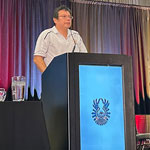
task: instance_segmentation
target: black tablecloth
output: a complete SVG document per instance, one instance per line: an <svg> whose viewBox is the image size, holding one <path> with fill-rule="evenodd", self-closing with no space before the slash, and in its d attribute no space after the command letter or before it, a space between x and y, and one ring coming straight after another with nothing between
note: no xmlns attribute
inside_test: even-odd
<svg viewBox="0 0 150 150"><path fill-rule="evenodd" d="M0 102L0 150L50 150L49 146L49 142L46 128L44 116L43 111L42 102L40 101L33 101L15 102L7 101L5 102Z"/></svg>

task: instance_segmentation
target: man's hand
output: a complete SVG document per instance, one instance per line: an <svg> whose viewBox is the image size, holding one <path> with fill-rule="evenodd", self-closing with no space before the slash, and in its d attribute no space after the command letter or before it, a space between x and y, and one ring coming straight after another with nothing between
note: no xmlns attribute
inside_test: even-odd
<svg viewBox="0 0 150 150"><path fill-rule="evenodd" d="M42 56L35 55L33 60L39 70L43 73L45 71L46 67L46 65Z"/></svg>

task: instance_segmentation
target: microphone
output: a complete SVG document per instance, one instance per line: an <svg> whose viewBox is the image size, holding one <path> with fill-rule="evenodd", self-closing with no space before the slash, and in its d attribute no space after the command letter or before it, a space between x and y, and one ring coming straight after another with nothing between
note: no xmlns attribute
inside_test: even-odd
<svg viewBox="0 0 150 150"><path fill-rule="evenodd" d="M71 31L71 35L74 42L74 46L72 52L73 54L74 52L76 47L76 43L72 33L72 30L69 31Z"/></svg>
<svg viewBox="0 0 150 150"><path fill-rule="evenodd" d="M73 54L76 46L77 45L74 45L72 52Z"/></svg>

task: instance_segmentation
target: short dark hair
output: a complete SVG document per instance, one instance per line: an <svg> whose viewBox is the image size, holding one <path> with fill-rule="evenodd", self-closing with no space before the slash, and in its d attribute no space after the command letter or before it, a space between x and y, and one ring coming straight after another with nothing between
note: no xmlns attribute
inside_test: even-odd
<svg viewBox="0 0 150 150"><path fill-rule="evenodd" d="M58 7L54 10L53 18L59 19L58 18L58 13L61 9L62 10L68 11L72 16L72 13L70 9L66 6L64 5L62 5Z"/></svg>

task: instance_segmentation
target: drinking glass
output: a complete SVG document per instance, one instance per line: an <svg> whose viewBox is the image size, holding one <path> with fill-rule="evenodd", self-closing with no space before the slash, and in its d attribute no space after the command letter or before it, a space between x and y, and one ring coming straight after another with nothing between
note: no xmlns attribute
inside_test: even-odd
<svg viewBox="0 0 150 150"><path fill-rule="evenodd" d="M6 92L4 88L0 88L0 101L3 102L5 100L6 96Z"/></svg>
<svg viewBox="0 0 150 150"><path fill-rule="evenodd" d="M25 96L25 92L26 78L23 76L13 76L12 79L11 90L12 88L12 100L15 101L24 101L24 96L25 98L24 94Z"/></svg>

